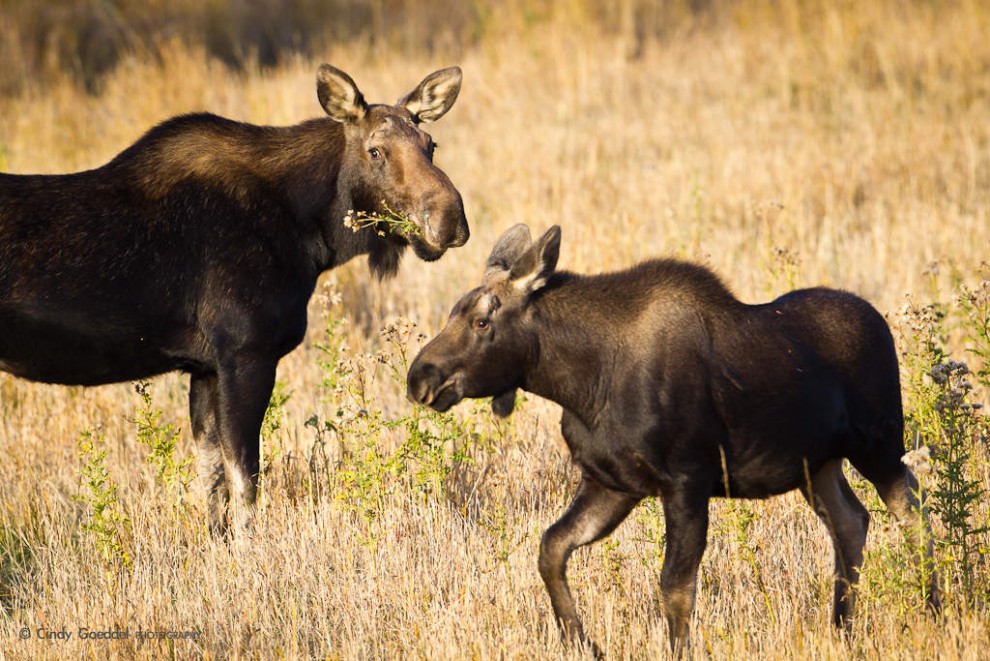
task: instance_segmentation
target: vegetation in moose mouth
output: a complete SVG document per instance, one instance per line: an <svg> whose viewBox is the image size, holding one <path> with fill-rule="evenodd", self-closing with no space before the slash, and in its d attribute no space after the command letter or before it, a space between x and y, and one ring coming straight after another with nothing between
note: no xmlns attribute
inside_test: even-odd
<svg viewBox="0 0 990 661"><path fill-rule="evenodd" d="M384 239L389 238L411 245L418 258L428 262L435 261L445 254L445 249L436 247L426 240L429 224L429 218L422 219L423 226L418 224L414 216L392 207L382 199L381 203L382 211L360 211L348 210L343 219L343 226L354 232L365 230L374 232L377 236Z"/></svg>
<svg viewBox="0 0 990 661"><path fill-rule="evenodd" d="M288 126L321 112L310 91L315 67L328 60L355 74L369 98L386 100L441 64L462 66L466 80L451 119L428 126L438 143L455 146L436 160L462 195L473 238L434 264L406 257L393 280L378 282L361 258L323 277L309 306L306 338L280 365L264 439L258 517L250 544L228 546L209 537L200 483L184 492L160 477L161 466L195 460L186 378L173 373L152 380L150 408L130 383L89 389L40 385L0 376L0 658L167 657L496 658L588 659L583 650L562 645L536 566L540 536L574 496L577 472L559 434L560 408L524 393L510 418L496 419L486 401L464 401L443 414L412 405L394 376L444 324L454 300L473 282L496 237L513 224L562 225L568 238L560 263L581 274L615 271L656 256L706 263L750 303L805 286L826 285L858 293L887 315L898 348L910 455L929 467L915 470L929 497L944 610L938 621L924 614L918 558L868 483L846 468L849 482L872 515L852 633L842 637L830 631L833 553L829 535L799 494L768 501L713 501L691 644L695 658L843 659L847 658L984 659L990 634L990 450L986 426L990 397L990 269L985 235L990 217L990 4L973 0L947 2L770 0L700 2L500 0L414 2L351 0L222 3L163 0L0 2L0 170L13 173L75 172L100 165L164 117L204 110L254 125ZM668 642L661 610L660 574L668 532L660 500L647 500L605 542L573 553L567 577L589 631L609 659L666 658ZM335 38L313 58L285 57L278 64L227 69L193 41L202 31L162 20L163 37L140 43L141 31L159 11L186 20L202 10L221 47L238 51L237 32L295 39L307 10L334 13ZM95 56L94 40L109 35L137 47L88 90L75 63ZM38 629L110 626L132 626L128 641L39 640ZM406 238L340 227L349 203L334 209L341 239L395 247ZM134 641L136 626L203 631L198 640ZM417 326L383 335L400 315ZM37 52L43 46L72 54L62 62ZM413 212L400 195L387 194L396 211Z"/></svg>
<svg viewBox="0 0 990 661"><path fill-rule="evenodd" d="M422 236L424 231L405 213L394 209L382 199L381 204L384 211L380 212L373 212L348 210L343 219L343 226L355 232L368 228L374 231L378 236L383 237L390 234L397 234L404 237Z"/></svg>

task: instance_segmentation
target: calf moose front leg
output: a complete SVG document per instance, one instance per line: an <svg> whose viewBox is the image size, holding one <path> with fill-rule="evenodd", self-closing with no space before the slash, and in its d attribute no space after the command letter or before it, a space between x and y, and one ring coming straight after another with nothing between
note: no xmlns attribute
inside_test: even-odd
<svg viewBox="0 0 990 661"><path fill-rule="evenodd" d="M599 650L586 637L566 580L566 563L573 550L607 536L624 520L641 498L608 489L590 477L584 475L570 506L564 515L545 532L541 542L539 560L539 570L550 597L553 609L565 639L576 640L591 644L596 656L600 656Z"/></svg>
<svg viewBox="0 0 990 661"><path fill-rule="evenodd" d="M697 574L707 541L708 515L708 498L706 494L695 493L685 485L680 485L673 493L663 493L661 498L667 530L664 561L661 572L661 588L664 612L668 623L670 645L676 659L687 650L690 620L695 602Z"/></svg>

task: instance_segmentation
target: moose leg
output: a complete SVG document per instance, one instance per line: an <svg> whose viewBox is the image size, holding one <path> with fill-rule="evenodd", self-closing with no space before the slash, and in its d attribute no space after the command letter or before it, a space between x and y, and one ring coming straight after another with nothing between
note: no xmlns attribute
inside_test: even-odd
<svg viewBox="0 0 990 661"><path fill-rule="evenodd" d="M590 643L586 637L566 580L566 563L571 553L577 548L601 539L611 533L627 516L641 499L628 494L608 489L589 476L584 476L566 513L545 532L540 545L539 570L550 597L553 609L565 639L573 639Z"/></svg>
<svg viewBox="0 0 990 661"><path fill-rule="evenodd" d="M241 358L224 365L219 372L217 383L220 438L224 467L232 503L231 522L235 531L249 529L255 501L260 468L260 430L274 384L275 376L275 362L250 358Z"/></svg>
<svg viewBox="0 0 990 661"><path fill-rule="evenodd" d="M928 579L926 600L929 609L934 615L940 611L941 605L937 573L934 566L933 549L933 540L926 509L923 504L925 500L925 495L913 473L905 466L899 466L893 478L874 482L880 496L889 511L897 520L901 528L906 531L913 548L924 549L924 571Z"/></svg>
<svg viewBox="0 0 990 661"><path fill-rule="evenodd" d="M708 498L706 494L698 494L685 486L679 486L675 493L662 493L662 502L667 530L665 552L661 575L661 590L663 597L663 606L669 629L670 646L675 658L679 658L686 650L689 640L689 627L695 601L697 573L707 542L708 514Z"/></svg>
<svg viewBox="0 0 990 661"><path fill-rule="evenodd" d="M858 581L863 561L863 554L870 517L868 512L851 489L842 471L842 459L827 463L811 477L810 492L808 487L802 488L802 493L828 528L833 544L835 560L834 605L834 626L849 629L855 603L855 587Z"/></svg>
<svg viewBox="0 0 990 661"><path fill-rule="evenodd" d="M209 526L214 535L222 535L227 531L226 511L229 498L224 467L217 420L217 374L192 374L190 382L190 414L193 433L199 453L198 469L199 477L206 490Z"/></svg>

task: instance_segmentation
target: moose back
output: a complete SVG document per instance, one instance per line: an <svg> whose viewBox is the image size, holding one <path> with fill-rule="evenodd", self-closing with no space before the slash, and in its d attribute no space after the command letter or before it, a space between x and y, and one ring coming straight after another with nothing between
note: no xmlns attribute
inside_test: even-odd
<svg viewBox="0 0 990 661"><path fill-rule="evenodd" d="M369 105L349 75L325 63L317 72L317 95L328 116L288 127L255 126L207 114L182 115L160 124L101 168L67 175L0 175L0 368L18 377L48 383L91 385L138 379L178 369L190 373L190 413L200 456L200 474L208 489L211 527L216 531L249 524L259 472L259 429L271 394L278 360L301 342L307 325L307 304L321 272L367 253L371 270L381 277L393 274L407 245L421 258L432 261L468 239L468 229L461 197L447 176L433 164L434 141L420 126L447 113L459 93L462 72L456 67L434 72L394 105ZM354 232L342 222L348 212L383 213L386 209L404 214L417 230L380 234L371 227Z"/></svg>

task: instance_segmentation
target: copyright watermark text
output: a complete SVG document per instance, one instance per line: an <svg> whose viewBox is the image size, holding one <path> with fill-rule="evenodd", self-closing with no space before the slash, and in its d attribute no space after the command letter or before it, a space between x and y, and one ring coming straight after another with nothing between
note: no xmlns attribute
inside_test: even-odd
<svg viewBox="0 0 990 661"><path fill-rule="evenodd" d="M202 636L202 631L198 629L183 630L139 627L135 628L127 627L122 628L116 627L77 627L73 629L64 626L57 629L42 627L34 627L24 626L18 630L18 637L22 640L68 641L73 639L99 641L130 640L199 640Z"/></svg>

